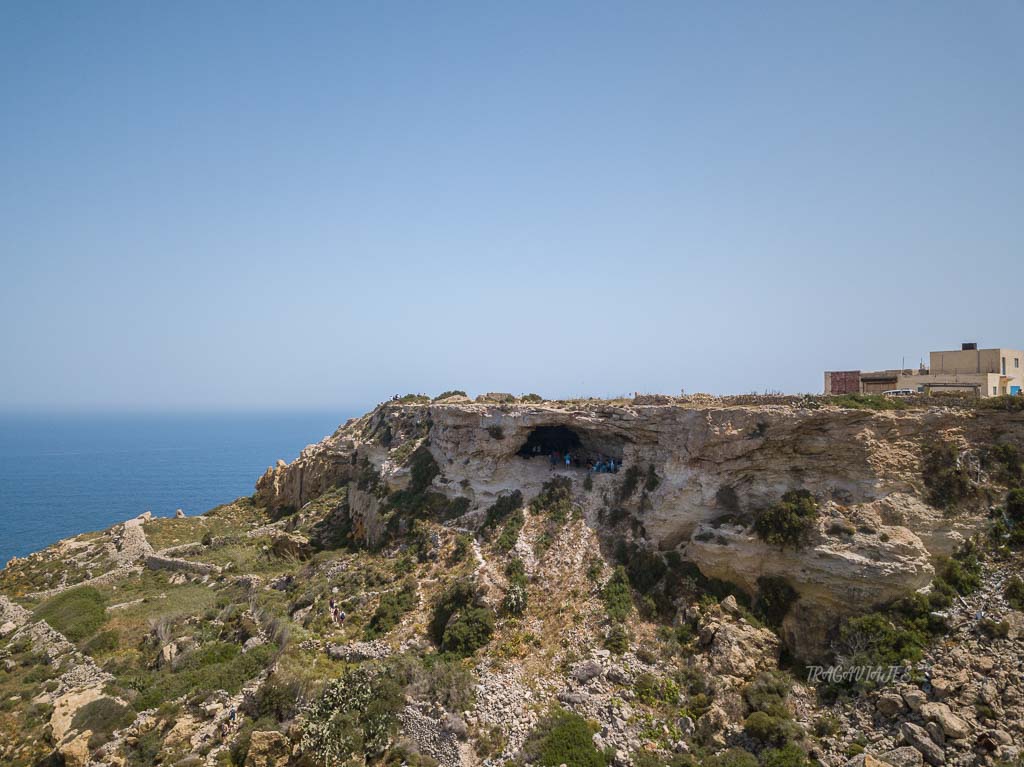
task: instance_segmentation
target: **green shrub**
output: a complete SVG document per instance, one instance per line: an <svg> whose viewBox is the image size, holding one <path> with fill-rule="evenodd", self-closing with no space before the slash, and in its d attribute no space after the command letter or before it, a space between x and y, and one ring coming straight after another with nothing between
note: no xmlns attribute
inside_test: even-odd
<svg viewBox="0 0 1024 767"><path fill-rule="evenodd" d="M196 699L201 699L213 691L224 690L230 694L236 694L244 684L266 668L274 648L268 644L258 646L245 653L241 653L239 645L223 642L211 642L181 658L172 671L164 670L157 671L147 670L124 676L121 681L124 686L137 692L133 705L138 710L155 707L166 701L186 695Z"/></svg>
<svg viewBox="0 0 1024 767"><path fill-rule="evenodd" d="M605 606L608 618L614 622L625 621L632 611L633 607L631 590L628 576L624 567L620 565L615 568L612 575L602 589L601 595Z"/></svg>
<svg viewBox="0 0 1024 767"><path fill-rule="evenodd" d="M52 627L73 642L78 642L92 635L102 626L106 619L105 611L106 601L102 594L94 587L84 586L67 590L46 600L36 610L34 616L37 620L44 620Z"/></svg>
<svg viewBox="0 0 1024 767"><path fill-rule="evenodd" d="M466 397L467 395L465 391L459 390L447 390L433 398L434 402L440 401L448 398L457 396Z"/></svg>
<svg viewBox="0 0 1024 767"><path fill-rule="evenodd" d="M398 727L397 715L404 703L401 689L392 677L378 668L362 665L348 670L339 678L329 683L322 693L305 711L301 743L304 752L319 764L342 764L354 758L360 761L373 759L384 751Z"/></svg>
<svg viewBox="0 0 1024 767"><path fill-rule="evenodd" d="M1007 516L1015 525L1020 525L1024 524L1024 489L1016 488L1008 492L1006 498L1005 505Z"/></svg>
<svg viewBox="0 0 1024 767"><path fill-rule="evenodd" d="M977 717L981 720L986 720L994 722L998 722L1000 718L995 709L991 706L980 701L975 701L975 709Z"/></svg>
<svg viewBox="0 0 1024 767"><path fill-rule="evenodd" d="M434 478L440 474L440 469L425 442L411 454L406 464L410 470L410 480L407 491L416 494L424 492L431 484Z"/></svg>
<svg viewBox="0 0 1024 767"><path fill-rule="evenodd" d="M540 403L545 401L543 397L538 394L534 393L528 393L520 396L520 401L526 403Z"/></svg>
<svg viewBox="0 0 1024 767"><path fill-rule="evenodd" d="M511 515L506 522L494 545L498 551L507 552L512 550L518 541L520 533L525 524L525 517L521 509L517 509Z"/></svg>
<svg viewBox="0 0 1024 767"><path fill-rule="evenodd" d="M499 496L494 503L487 510L481 532L485 534L492 532L502 522L523 506L523 500L521 492L517 490L511 493Z"/></svg>
<svg viewBox="0 0 1024 767"><path fill-rule="evenodd" d="M768 713L774 716L785 717L789 715L785 705L792 687L792 678L787 674L780 671L764 671L755 676L746 686L743 691L744 699L752 711Z"/></svg>
<svg viewBox="0 0 1024 767"><path fill-rule="evenodd" d="M701 763L690 753L672 753L666 756L656 752L646 751L638 751L631 754L633 767L700 767Z"/></svg>
<svg viewBox="0 0 1024 767"><path fill-rule="evenodd" d="M440 475L440 468L429 449L428 443L424 442L412 452L404 464L410 470L410 481L405 488L386 496L385 511L397 512L391 517L393 525L411 519L429 517L443 517L449 515L451 503L445 495L431 490L433 480ZM384 492L384 485L378 485L378 492Z"/></svg>
<svg viewBox="0 0 1024 767"><path fill-rule="evenodd" d="M653 464L649 464L646 475L644 487L645 491L652 492L660 485L660 479L656 473Z"/></svg>
<svg viewBox="0 0 1024 767"><path fill-rule="evenodd" d="M907 409L908 405L905 401L895 398L874 394L851 393L843 395L829 396L826 401L830 404L841 408L879 410L900 410Z"/></svg>
<svg viewBox="0 0 1024 767"><path fill-rule="evenodd" d="M450 653L461 656L468 656L490 641L494 628L494 616L491 609L476 605L476 585L471 579L462 579L452 584L436 601L430 627L430 633L443 652Z"/></svg>
<svg viewBox="0 0 1024 767"><path fill-rule="evenodd" d="M151 767L159 762L157 760L163 750L163 734L159 728L153 728L133 740L128 740L125 748L128 767Z"/></svg>
<svg viewBox="0 0 1024 767"><path fill-rule="evenodd" d="M451 563L456 564L466 560L472 550L472 539L470 535L466 534L460 534L456 536L450 559Z"/></svg>
<svg viewBox="0 0 1024 767"><path fill-rule="evenodd" d="M505 574L511 583L517 583L523 585L527 584L525 565L522 560L517 556L510 558L505 568Z"/></svg>
<svg viewBox="0 0 1024 767"><path fill-rule="evenodd" d="M246 698L243 707L244 712L253 719L268 719L278 722L290 721L298 715L304 690L304 685L301 679L283 675L279 670L263 682L252 698Z"/></svg>
<svg viewBox="0 0 1024 767"><path fill-rule="evenodd" d="M631 587L642 594L650 594L660 582L668 569L664 558L660 553L635 545L630 545L624 551L626 558L624 563Z"/></svg>
<svg viewBox="0 0 1024 767"><path fill-rule="evenodd" d="M111 630L101 631L86 643L83 649L88 654L94 656L115 651L119 646L119 635L117 631Z"/></svg>
<svg viewBox="0 0 1024 767"><path fill-rule="evenodd" d="M1015 446L1005 443L1000 443L989 447L983 453L982 458L983 464L990 473L993 479L1012 488L1019 487L1024 479L1024 469L1020 455Z"/></svg>
<svg viewBox="0 0 1024 767"><path fill-rule="evenodd" d="M483 607L467 607L458 612L448 623L442 637L441 648L443 652L449 653L462 657L469 656L489 642L494 632L494 614L491 609Z"/></svg>
<svg viewBox="0 0 1024 767"><path fill-rule="evenodd" d="M805 751L795 743L789 743L779 748L768 749L762 753L761 760L763 767L810 767L814 764L808 757Z"/></svg>
<svg viewBox="0 0 1024 767"><path fill-rule="evenodd" d="M1006 620L1001 621L997 621L991 618L985 617L978 625L979 630L985 635L990 638L999 638L1004 639L1008 637L1009 631L1009 624Z"/></svg>
<svg viewBox="0 0 1024 767"><path fill-rule="evenodd" d="M755 614L773 628L778 628L794 603L798 600L798 595L786 579L778 576L762 576L757 579L758 593L754 606Z"/></svg>
<svg viewBox="0 0 1024 767"><path fill-rule="evenodd" d="M618 496L618 500L622 502L633 496L639 485L642 473L638 466L632 465L625 471L622 483L619 489Z"/></svg>
<svg viewBox="0 0 1024 767"><path fill-rule="evenodd" d="M540 493L531 501L530 506L531 513L538 515L542 514L555 523L563 523L574 517L579 515L572 503L572 483L570 478L559 476L545 482Z"/></svg>
<svg viewBox="0 0 1024 767"><path fill-rule="evenodd" d="M756 756L742 748L737 747L733 747L720 754L706 758L702 763L704 767L758 767L759 763Z"/></svg>
<svg viewBox="0 0 1024 767"><path fill-rule="evenodd" d="M989 397L978 400L974 405L979 409L983 409L1004 410L1010 412L1018 412L1024 409L1024 397L1016 395L1001 395L1003 396Z"/></svg>
<svg viewBox="0 0 1024 767"><path fill-rule="evenodd" d="M936 442L925 449L922 461L922 477L927 491L926 500L936 507L952 512L967 499L973 495L974 487L967 468L960 459L959 452L954 444L946 442Z"/></svg>
<svg viewBox="0 0 1024 767"><path fill-rule="evenodd" d="M71 724L72 729L80 731L91 730L93 735L90 739L90 747L95 748L108 741L114 731L126 727L134 721L136 715L129 707L109 697L101 697L78 709L73 718Z"/></svg>
<svg viewBox="0 0 1024 767"><path fill-rule="evenodd" d="M397 626L403 616L416 607L418 600L416 582L411 578L404 581L401 587L396 591L391 591L382 595L375 611L371 617L365 629L365 635L367 639L373 639L388 633Z"/></svg>
<svg viewBox="0 0 1024 767"><path fill-rule="evenodd" d="M800 738L802 734L798 725L787 717L771 715L763 711L755 711L747 717L744 723L744 730L748 735L765 744L782 746Z"/></svg>
<svg viewBox="0 0 1024 767"><path fill-rule="evenodd" d="M794 490L786 492L780 501L760 513L754 523L754 530L761 539L767 543L784 547L789 546L800 548L815 525L819 512L817 502L807 490Z"/></svg>
<svg viewBox="0 0 1024 767"><path fill-rule="evenodd" d="M1019 576L1013 576L1008 582L1004 592L1004 596L1010 606L1017 610L1024 610L1024 580Z"/></svg>
<svg viewBox="0 0 1024 767"><path fill-rule="evenodd" d="M476 597L476 585L471 578L464 578L454 582L440 595L435 603L431 622L429 626L429 631L432 638L439 646L442 642L444 631L449 621L456 612L474 604Z"/></svg>
<svg viewBox="0 0 1024 767"><path fill-rule="evenodd" d="M828 528L829 535L838 535L851 536L855 534L857 529L852 523L844 519L835 519L830 522Z"/></svg>
<svg viewBox="0 0 1024 767"><path fill-rule="evenodd" d="M429 655L422 658L406 655L399 668L394 666L391 670L406 687L406 692L416 698L428 700L441 706L448 711L461 712L471 708L475 697L476 681L470 668L464 660L443 656Z"/></svg>
<svg viewBox="0 0 1024 767"><path fill-rule="evenodd" d="M679 688L672 680L660 678L650 673L644 672L637 677L634 683L634 691L638 700L647 705L655 705L663 703L674 705L679 702Z"/></svg>
<svg viewBox="0 0 1024 767"><path fill-rule="evenodd" d="M604 647L614 654L621 655L629 649L630 639L630 635L626 626L621 623L615 623L607 631L604 641Z"/></svg>
<svg viewBox="0 0 1024 767"><path fill-rule="evenodd" d="M957 550L952 557L940 559L936 566L936 579L946 584L962 595L970 594L977 590L981 584L982 569L978 546L969 540Z"/></svg>
<svg viewBox="0 0 1024 767"><path fill-rule="evenodd" d="M430 402L431 398L425 394L417 393L408 393L400 397L395 401L405 404L421 404Z"/></svg>
<svg viewBox="0 0 1024 767"><path fill-rule="evenodd" d="M919 660L928 641L927 634L917 626L896 622L885 613L876 612L846 619L840 626L838 646L849 666L898 666L905 659L913 662Z"/></svg>
<svg viewBox="0 0 1024 767"><path fill-rule="evenodd" d="M821 738L830 738L838 733L841 725L840 720L835 715L827 714L818 718L814 724L814 731L815 735Z"/></svg>
<svg viewBox="0 0 1024 767"><path fill-rule="evenodd" d="M539 721L523 746L523 752L527 762L543 767L558 767L563 764L569 767L606 767L608 760L593 744L592 736L598 730L579 715L554 706L550 712Z"/></svg>

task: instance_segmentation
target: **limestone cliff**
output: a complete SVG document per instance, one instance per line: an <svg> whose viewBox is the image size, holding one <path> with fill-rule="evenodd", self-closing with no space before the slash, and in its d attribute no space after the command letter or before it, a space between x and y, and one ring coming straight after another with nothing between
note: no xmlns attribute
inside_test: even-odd
<svg viewBox="0 0 1024 767"><path fill-rule="evenodd" d="M555 474L571 477L587 521L607 543L625 537L647 549L677 553L707 576L735 583L753 596L760 576L784 577L801 597L782 630L794 652L812 658L824 649L829 628L843 615L868 609L929 584L934 557L947 554L978 527L984 503L953 517L925 503L921 461L925 447L938 441L956 443L964 460L975 458L996 440L1024 446L1024 420L1019 415L938 408L877 412L807 404L729 406L718 404L700 407L669 401L665 404L386 403L365 417L350 422L322 442L307 448L294 463L270 468L257 484L257 500L275 509L298 508L329 488L354 482L362 464L371 467L390 491L406 486L409 472L405 459L421 443L440 467L430 490L464 506L466 523L476 520L500 495L518 490L529 499ZM798 550L766 545L751 532L750 523L757 514L792 489L808 490L824 511L810 541ZM547 433L577 456L614 458L623 468L616 473L589 473L586 467L552 465L546 457L524 449ZM373 494L350 492L348 512L355 521L379 512Z"/></svg>

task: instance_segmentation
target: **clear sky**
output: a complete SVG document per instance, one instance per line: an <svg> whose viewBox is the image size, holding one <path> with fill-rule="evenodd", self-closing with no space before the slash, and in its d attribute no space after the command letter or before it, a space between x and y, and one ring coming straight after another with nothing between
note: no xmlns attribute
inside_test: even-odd
<svg viewBox="0 0 1024 767"><path fill-rule="evenodd" d="M658 391L819 391L823 369L892 367L968 341L1024 348L1024 4L1016 0L982 2L747 3L631 2L118 3L6 1L0 10L0 409L170 409L362 407L405 391L535 391L550 396Z"/></svg>

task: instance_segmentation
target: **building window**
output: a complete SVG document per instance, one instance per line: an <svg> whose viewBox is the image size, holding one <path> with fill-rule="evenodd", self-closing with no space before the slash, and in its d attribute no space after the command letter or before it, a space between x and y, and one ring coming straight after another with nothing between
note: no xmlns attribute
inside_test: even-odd
<svg viewBox="0 0 1024 767"><path fill-rule="evenodd" d="M1006 374L1006 358L1004 357L1005 358L1001 358L1001 374L1005 376Z"/></svg>
<svg viewBox="0 0 1024 767"><path fill-rule="evenodd" d="M1019 368L1019 358L1014 357L1014 366L1015 368Z"/></svg>
<svg viewBox="0 0 1024 767"><path fill-rule="evenodd" d="M996 396L997 394L997 387L995 386L992 387L992 392L993 396Z"/></svg>

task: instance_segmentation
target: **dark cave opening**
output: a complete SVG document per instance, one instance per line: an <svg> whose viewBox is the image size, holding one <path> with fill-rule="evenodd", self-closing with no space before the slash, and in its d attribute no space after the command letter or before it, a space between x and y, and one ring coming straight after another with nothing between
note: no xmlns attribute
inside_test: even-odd
<svg viewBox="0 0 1024 767"><path fill-rule="evenodd" d="M587 467L598 461L613 459L621 464L623 452L623 441L615 436L593 434L585 431L579 432L564 426L539 426L532 430L517 454L524 458L555 455L560 458L569 453L578 467Z"/></svg>
<svg viewBox="0 0 1024 767"><path fill-rule="evenodd" d="M580 438L576 432L564 426L541 426L531 431L526 441L517 453L522 457L545 456L555 453L563 454L566 452L579 451L582 446Z"/></svg>

